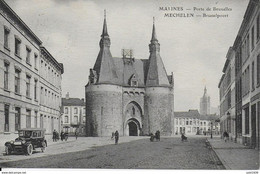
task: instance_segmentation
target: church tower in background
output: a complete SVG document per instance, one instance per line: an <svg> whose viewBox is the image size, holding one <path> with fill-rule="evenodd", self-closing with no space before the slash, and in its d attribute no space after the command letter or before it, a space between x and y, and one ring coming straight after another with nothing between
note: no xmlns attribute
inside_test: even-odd
<svg viewBox="0 0 260 174"><path fill-rule="evenodd" d="M210 96L208 96L206 87L205 85L204 92L204 93L201 99L200 100L200 114L203 115L209 115L210 113Z"/></svg>

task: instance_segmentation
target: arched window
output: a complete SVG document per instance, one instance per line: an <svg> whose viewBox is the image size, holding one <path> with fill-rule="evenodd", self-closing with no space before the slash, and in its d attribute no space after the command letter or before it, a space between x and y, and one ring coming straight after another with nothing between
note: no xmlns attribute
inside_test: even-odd
<svg viewBox="0 0 260 174"><path fill-rule="evenodd" d="M74 114L78 114L78 108L75 107L74 110Z"/></svg>
<svg viewBox="0 0 260 174"><path fill-rule="evenodd" d="M64 119L64 123L68 123L68 116L65 116Z"/></svg>
<svg viewBox="0 0 260 174"><path fill-rule="evenodd" d="M65 111L65 112L63 113L68 114L68 108L66 106Z"/></svg>
<svg viewBox="0 0 260 174"><path fill-rule="evenodd" d="M77 124L78 124L78 116L74 116L74 123Z"/></svg>

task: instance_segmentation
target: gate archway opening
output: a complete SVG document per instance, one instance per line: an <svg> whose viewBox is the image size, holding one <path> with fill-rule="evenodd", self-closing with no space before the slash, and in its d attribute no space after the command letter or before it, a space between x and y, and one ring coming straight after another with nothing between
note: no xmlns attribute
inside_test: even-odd
<svg viewBox="0 0 260 174"><path fill-rule="evenodd" d="M129 119L127 122L126 129L128 133L126 134L129 136L139 136L140 132L140 125L139 121L133 118Z"/></svg>

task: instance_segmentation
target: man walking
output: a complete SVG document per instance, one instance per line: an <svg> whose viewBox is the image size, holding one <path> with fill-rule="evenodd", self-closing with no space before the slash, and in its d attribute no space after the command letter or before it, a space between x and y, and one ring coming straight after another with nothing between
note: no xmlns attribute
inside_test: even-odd
<svg viewBox="0 0 260 174"><path fill-rule="evenodd" d="M116 129L115 136L115 144L118 144L119 136L119 134L117 130Z"/></svg>
<svg viewBox="0 0 260 174"><path fill-rule="evenodd" d="M78 133L76 128L75 132L75 136L77 141Z"/></svg>

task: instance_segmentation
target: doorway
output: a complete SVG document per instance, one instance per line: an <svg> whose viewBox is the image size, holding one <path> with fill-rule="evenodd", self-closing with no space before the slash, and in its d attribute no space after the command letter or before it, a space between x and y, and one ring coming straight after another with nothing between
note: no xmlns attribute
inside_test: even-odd
<svg viewBox="0 0 260 174"><path fill-rule="evenodd" d="M128 123L129 131L129 136L138 136L138 128L135 122L132 121Z"/></svg>

